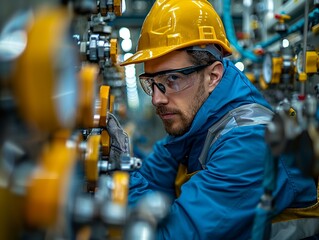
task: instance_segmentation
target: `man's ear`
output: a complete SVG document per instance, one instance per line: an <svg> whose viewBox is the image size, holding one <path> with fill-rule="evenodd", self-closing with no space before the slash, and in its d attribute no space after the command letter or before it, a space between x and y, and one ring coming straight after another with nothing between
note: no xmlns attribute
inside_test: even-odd
<svg viewBox="0 0 319 240"><path fill-rule="evenodd" d="M223 75L224 68L222 63L218 61L215 61L210 67L209 65L210 75L210 79L208 87L210 94L213 91L220 81Z"/></svg>

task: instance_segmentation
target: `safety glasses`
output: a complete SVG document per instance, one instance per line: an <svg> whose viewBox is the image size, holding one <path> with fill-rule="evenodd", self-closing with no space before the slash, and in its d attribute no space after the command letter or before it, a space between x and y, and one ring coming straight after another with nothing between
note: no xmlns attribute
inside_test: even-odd
<svg viewBox="0 0 319 240"><path fill-rule="evenodd" d="M150 74L144 73L139 76L139 80L143 89L147 94L151 96L153 95L154 85L156 85L161 92L165 94L175 93L184 90L189 87L193 84L192 78L189 77L189 75L197 71L199 71L212 64L213 63L201 65L196 66L192 66L184 68L168 70Z"/></svg>

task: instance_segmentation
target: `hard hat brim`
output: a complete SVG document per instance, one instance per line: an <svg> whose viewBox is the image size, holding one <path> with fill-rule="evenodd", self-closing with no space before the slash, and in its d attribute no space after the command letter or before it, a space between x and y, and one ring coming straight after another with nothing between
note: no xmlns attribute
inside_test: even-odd
<svg viewBox="0 0 319 240"><path fill-rule="evenodd" d="M203 40L199 42L198 41L188 42L187 44L181 45L170 46L160 47L153 49L142 50L138 51L129 58L121 63L120 62L120 66L125 66L131 64L136 64L141 63L160 57L173 51L181 49L192 46L212 44L212 40L204 41ZM223 53L223 57L229 56L232 52L231 48L224 46L224 50L228 50L227 51ZM219 42L215 40L213 44L219 44Z"/></svg>

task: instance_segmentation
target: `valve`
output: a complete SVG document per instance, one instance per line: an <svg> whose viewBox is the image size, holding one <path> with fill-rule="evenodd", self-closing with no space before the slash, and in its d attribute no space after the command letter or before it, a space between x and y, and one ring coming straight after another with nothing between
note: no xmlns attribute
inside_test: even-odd
<svg viewBox="0 0 319 240"><path fill-rule="evenodd" d="M110 87L105 85L102 85L100 88L100 100L99 117L99 121L98 126L103 127L107 126L106 125L107 116L107 112L109 108L110 102Z"/></svg>
<svg viewBox="0 0 319 240"><path fill-rule="evenodd" d="M289 15L283 14L276 14L274 15L275 19L278 19L278 23L275 26L275 31L278 33L283 34L281 33L286 33L288 29L288 27L286 23L285 22L285 21L290 19L291 17Z"/></svg>
<svg viewBox="0 0 319 240"><path fill-rule="evenodd" d="M274 52L276 53L269 52L264 55L263 68L263 74L264 80L266 84L279 84L279 83L287 85L292 84L294 79L295 68L293 62L294 64L294 56L293 49L290 47L281 47L279 52ZM284 87L287 88L287 86Z"/></svg>
<svg viewBox="0 0 319 240"><path fill-rule="evenodd" d="M263 78L266 84L276 84L280 83L280 77L282 72L282 68L283 60L278 54L268 52L264 55L263 68Z"/></svg>
<svg viewBox="0 0 319 240"><path fill-rule="evenodd" d="M299 81L303 82L307 80L308 75L317 73L319 68L319 54L313 47L309 46L307 46L306 53L304 53L304 49L300 49L300 50L297 55L296 64L297 74L298 72L299 77Z"/></svg>
<svg viewBox="0 0 319 240"><path fill-rule="evenodd" d="M306 54L304 54L304 50L302 49L301 48L297 55L296 65L297 71L299 74L302 73L310 74L317 73L319 68L319 53L312 47L307 45Z"/></svg>
<svg viewBox="0 0 319 240"><path fill-rule="evenodd" d="M295 71L294 62L294 52L292 47L290 46L286 46L288 47L281 47L280 50L280 54L282 58L282 72L280 76L280 79L283 84L285 84L285 88L287 89L290 83L292 85L293 83Z"/></svg>
<svg viewBox="0 0 319 240"><path fill-rule="evenodd" d="M99 174L98 167L98 162L100 158L100 150L99 146L101 138L101 136L99 135L90 135L88 138L86 147L85 160L85 170L86 180L89 182L97 182Z"/></svg>
<svg viewBox="0 0 319 240"><path fill-rule="evenodd" d="M98 69L97 65L93 64L87 64L82 67L78 75L79 81L79 94L78 99L77 122L77 127L82 128L90 128L94 126L94 107L96 96L95 92L96 90L96 84L98 73Z"/></svg>

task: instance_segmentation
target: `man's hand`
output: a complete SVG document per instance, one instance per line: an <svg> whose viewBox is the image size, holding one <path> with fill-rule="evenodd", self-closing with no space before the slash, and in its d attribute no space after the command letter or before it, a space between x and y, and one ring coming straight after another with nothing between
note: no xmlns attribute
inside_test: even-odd
<svg viewBox="0 0 319 240"><path fill-rule="evenodd" d="M119 169L121 168L121 155L129 155L130 150L129 143L129 139L128 134L124 131L116 117L112 113L108 112L107 119L107 123L106 128L110 136L111 141L110 146L110 152L109 161L113 164L115 164L115 167Z"/></svg>

